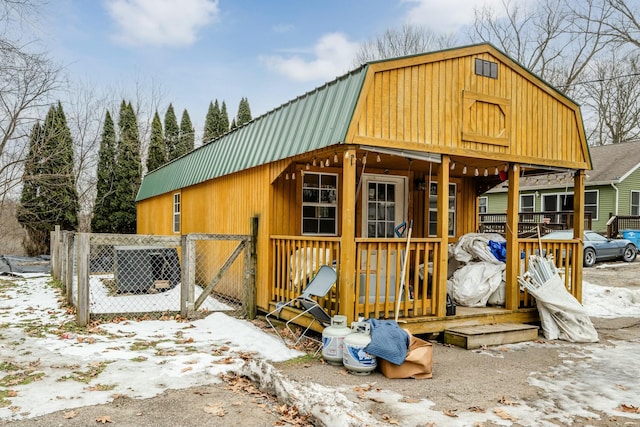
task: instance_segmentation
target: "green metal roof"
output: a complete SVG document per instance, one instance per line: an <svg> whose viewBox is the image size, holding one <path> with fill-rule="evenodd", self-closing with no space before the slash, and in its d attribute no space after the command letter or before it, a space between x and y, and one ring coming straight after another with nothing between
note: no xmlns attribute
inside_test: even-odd
<svg viewBox="0 0 640 427"><path fill-rule="evenodd" d="M203 182L211 179L343 142L345 138L366 74L367 64L293 100L269 112L201 147L151 172L145 176L139 189L136 201L142 200Z"/></svg>

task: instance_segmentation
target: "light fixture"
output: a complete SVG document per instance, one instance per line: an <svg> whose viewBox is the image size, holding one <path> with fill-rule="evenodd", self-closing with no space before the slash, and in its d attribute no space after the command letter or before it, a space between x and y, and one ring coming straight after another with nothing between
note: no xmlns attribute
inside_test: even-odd
<svg viewBox="0 0 640 427"><path fill-rule="evenodd" d="M286 171L285 180L289 180L289 173L287 172Z"/></svg>
<svg viewBox="0 0 640 427"><path fill-rule="evenodd" d="M381 158L379 153L376 153L376 162L379 163L381 162Z"/></svg>
<svg viewBox="0 0 640 427"><path fill-rule="evenodd" d="M453 170L455 169L455 162L451 162L450 169Z"/></svg>
<svg viewBox="0 0 640 427"><path fill-rule="evenodd" d="M325 164L325 166L329 167L328 166L330 165L330 161L329 158L327 158Z"/></svg>
<svg viewBox="0 0 640 427"><path fill-rule="evenodd" d="M495 169L494 175L499 175L499 170L497 166Z"/></svg>
<svg viewBox="0 0 640 427"><path fill-rule="evenodd" d="M315 168L316 164L317 166L316 159L314 156L312 163L312 164Z"/></svg>
<svg viewBox="0 0 640 427"><path fill-rule="evenodd" d="M479 176L479 172L477 167L476 166L474 173L475 176Z"/></svg>
<svg viewBox="0 0 640 427"><path fill-rule="evenodd" d="M463 168L462 173L465 174L467 173L467 168L466 164Z"/></svg>
<svg viewBox="0 0 640 427"><path fill-rule="evenodd" d="M307 171L308 170L310 169L310 164L307 162L305 167Z"/></svg>
<svg viewBox="0 0 640 427"><path fill-rule="evenodd" d="M338 163L338 157L337 152L334 152L334 163Z"/></svg>
<svg viewBox="0 0 640 427"><path fill-rule="evenodd" d="M296 179L296 175L294 171L292 174L292 180L295 180Z"/></svg>
<svg viewBox="0 0 640 427"><path fill-rule="evenodd" d="M323 168L324 168L325 164L324 165L324 161L321 160L320 163L320 167Z"/></svg>
<svg viewBox="0 0 640 427"><path fill-rule="evenodd" d="M504 172L508 172L508 164L509 163L505 164L504 168Z"/></svg>
<svg viewBox="0 0 640 427"><path fill-rule="evenodd" d="M487 177L488 175L488 170L486 167L484 171L484 176Z"/></svg>
<svg viewBox="0 0 640 427"><path fill-rule="evenodd" d="M514 164L513 167L513 171L516 172L517 172L518 169L517 164Z"/></svg>

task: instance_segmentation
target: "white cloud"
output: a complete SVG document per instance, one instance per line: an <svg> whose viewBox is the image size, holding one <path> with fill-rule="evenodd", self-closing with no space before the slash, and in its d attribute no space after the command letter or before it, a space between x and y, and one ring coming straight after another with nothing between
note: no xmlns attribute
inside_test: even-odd
<svg viewBox="0 0 640 427"><path fill-rule="evenodd" d="M407 17L408 22L415 25L422 25L438 33L454 33L464 26L472 23L474 18L474 9L482 7L484 4L492 7L498 15L504 14L502 0L486 0L482 2L475 0L402 0L406 3L411 5Z"/></svg>
<svg viewBox="0 0 640 427"><path fill-rule="evenodd" d="M219 12L217 0L107 0L106 7L111 17L117 24L119 31L114 37L118 42L131 45L146 45L179 46L189 45L195 42L198 30L206 26L215 20Z"/></svg>
<svg viewBox="0 0 640 427"><path fill-rule="evenodd" d="M298 81L330 80L348 71L353 66L353 59L360 44L348 40L346 36L340 33L330 33L321 37L310 52L306 56L296 55L285 57L281 55L262 56L258 59L270 69Z"/></svg>

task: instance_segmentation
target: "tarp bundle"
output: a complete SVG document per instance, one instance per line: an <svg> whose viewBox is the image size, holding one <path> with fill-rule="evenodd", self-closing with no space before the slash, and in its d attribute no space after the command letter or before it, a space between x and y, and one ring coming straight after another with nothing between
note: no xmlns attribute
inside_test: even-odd
<svg viewBox="0 0 640 427"><path fill-rule="evenodd" d="M11 273L16 274L22 274L41 273L46 274L50 273L50 258L48 255L44 255L37 257L16 256L6 255L0 255L0 274L7 274Z"/></svg>
<svg viewBox="0 0 640 427"><path fill-rule="evenodd" d="M589 317L580 302L567 291L554 263L553 257L545 258L532 254L529 258L529 269L523 275L518 277L519 284L535 297L541 321L542 328L546 338L551 340L558 339L574 342L598 342L598 335Z"/></svg>

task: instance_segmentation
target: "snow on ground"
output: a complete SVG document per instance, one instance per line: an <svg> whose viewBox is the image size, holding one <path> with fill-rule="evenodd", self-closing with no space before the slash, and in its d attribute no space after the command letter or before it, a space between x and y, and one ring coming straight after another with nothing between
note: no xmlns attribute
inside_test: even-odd
<svg viewBox="0 0 640 427"><path fill-rule="evenodd" d="M298 396L301 410L305 406L328 425L353 423L355 413L370 425L376 425L370 414L358 410L346 397L345 390L328 388L317 384L301 384L278 377L268 362L290 359L302 354L288 348L276 337L261 330L250 323L219 313L192 322L164 321L130 321L102 324L98 328L78 331L73 327L74 319L60 306L58 292L49 285L49 277L34 278L0 278L0 419L27 418L65 409L109 402L118 394L139 398L151 397L169 388L184 388L219 381L217 374L233 370L277 380L289 396ZM640 414L622 413L617 409L622 403L639 406L640 342L601 343L581 346L563 342L566 353L565 363L555 367L547 375L531 372L530 383L544 391L538 402L523 402L505 409L523 425L555 425L552 420L570 423L573 416L594 416L593 410L640 420ZM429 420L437 425L469 425L490 421L500 425L510 425L510 421L500 418L495 411L459 413L457 418L448 417L441 412L429 409L434 403L425 400L417 403L404 402L399 395L387 390L370 390L370 397L387 402L407 426ZM640 291L584 283L585 308L591 317L640 317ZM503 346L515 350L523 347L550 344L532 342Z"/></svg>

